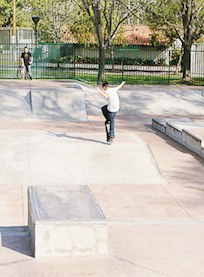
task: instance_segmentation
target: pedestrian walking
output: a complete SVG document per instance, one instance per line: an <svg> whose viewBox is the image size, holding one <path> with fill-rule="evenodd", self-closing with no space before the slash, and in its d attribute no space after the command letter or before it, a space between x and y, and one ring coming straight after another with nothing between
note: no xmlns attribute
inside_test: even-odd
<svg viewBox="0 0 204 277"><path fill-rule="evenodd" d="M21 56L22 66L23 68L24 66L24 79L30 78L28 79L32 80L31 67L33 60L32 54L29 51L27 47L27 45L24 49L24 51Z"/></svg>

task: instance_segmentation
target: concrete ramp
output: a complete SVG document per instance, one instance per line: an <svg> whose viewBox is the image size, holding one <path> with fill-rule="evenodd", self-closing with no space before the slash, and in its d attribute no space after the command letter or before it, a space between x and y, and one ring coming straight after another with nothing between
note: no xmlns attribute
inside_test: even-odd
<svg viewBox="0 0 204 277"><path fill-rule="evenodd" d="M83 91L79 85L74 83L66 83L65 85L62 83L48 83L46 82L41 85L36 82L38 81L33 82L19 81L11 86L7 83L2 85L0 83L0 120L10 119L33 120L31 119L54 121L87 121L87 116L85 102L85 95Z"/></svg>
<svg viewBox="0 0 204 277"><path fill-rule="evenodd" d="M84 162L83 167L85 174L86 179L92 184L138 184L163 183L164 181L161 176L154 158L148 146L140 137L133 135L118 134L118 137L111 146L107 145L100 145L94 144L90 147L86 147L86 144L80 145L80 153L81 157Z"/></svg>
<svg viewBox="0 0 204 277"><path fill-rule="evenodd" d="M85 99L84 93L80 86L75 86L71 85L70 87L66 88L53 88L52 90L43 88L44 89L32 90L32 104L31 102L33 113L33 118L37 119L59 121L87 121L87 116L86 112Z"/></svg>
<svg viewBox="0 0 204 277"><path fill-rule="evenodd" d="M22 131L0 131L0 184L8 184L45 185L79 185L102 184L156 184L165 182L160 173L154 158L147 144L136 135L117 134L118 137L111 146L102 141L105 137L104 133L88 134L57 133L53 132L33 131L20 130Z"/></svg>
<svg viewBox="0 0 204 277"><path fill-rule="evenodd" d="M32 118L31 113L30 105L26 103L25 97L28 93L30 89L9 88L3 87L3 89L0 85L0 120L5 120L10 119L14 120L18 119L23 119L27 120L28 118L29 120Z"/></svg>

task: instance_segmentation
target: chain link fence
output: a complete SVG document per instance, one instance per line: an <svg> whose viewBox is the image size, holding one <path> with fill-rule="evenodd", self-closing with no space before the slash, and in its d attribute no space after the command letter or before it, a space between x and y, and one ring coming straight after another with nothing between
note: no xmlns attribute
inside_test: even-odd
<svg viewBox="0 0 204 277"><path fill-rule="evenodd" d="M179 50L169 50L162 48L158 49L150 47L132 46L118 46L106 50L105 57L105 72L106 80L113 84L119 83L123 80L130 84L176 84L181 83L182 75L182 66L180 56L181 54ZM92 83L97 83L99 53L97 45L63 44L56 44L40 43L36 44L27 44L28 49L33 54L32 74L34 79L77 79ZM25 44L20 44L2 43L0 46L0 79L11 79L20 78L20 69L19 71L21 53L24 51ZM191 55L191 72L192 84L199 85L204 85L204 49L193 49Z"/></svg>

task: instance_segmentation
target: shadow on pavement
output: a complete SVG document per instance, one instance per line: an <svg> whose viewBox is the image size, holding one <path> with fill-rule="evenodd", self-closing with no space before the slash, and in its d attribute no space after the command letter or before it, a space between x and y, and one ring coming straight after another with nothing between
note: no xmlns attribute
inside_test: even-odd
<svg viewBox="0 0 204 277"><path fill-rule="evenodd" d="M49 135L55 136L61 138L61 137L66 138L78 140L93 142L101 144L108 144L105 142L93 139L86 138L82 137L74 136L67 135L66 133L60 133L48 132Z"/></svg>

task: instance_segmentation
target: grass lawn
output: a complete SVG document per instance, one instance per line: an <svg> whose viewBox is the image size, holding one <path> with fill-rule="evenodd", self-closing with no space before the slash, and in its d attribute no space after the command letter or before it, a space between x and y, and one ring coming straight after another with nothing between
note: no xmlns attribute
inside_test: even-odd
<svg viewBox="0 0 204 277"><path fill-rule="evenodd" d="M122 75L121 73L114 73L106 72L106 80L112 84L117 84L124 80L129 84L144 85L158 84L159 85L165 85L182 84L181 79L181 75L168 75L163 74L159 75L153 75L151 72L149 75L140 73L140 75L136 71L134 75L132 73L130 74L127 73ZM32 74L34 79L38 78L39 79L77 79L84 82L92 84L97 84L97 72L83 73L78 71L74 75L74 71L70 70L51 70L47 68L38 68L37 71L35 67L32 68ZM0 79L13 79L20 78L19 71L18 67L10 68L0 70ZM204 85L204 77L195 77L189 85Z"/></svg>
<svg viewBox="0 0 204 277"><path fill-rule="evenodd" d="M117 84L124 80L128 83L126 84L148 84L175 84L179 83L180 79L180 77L176 76L170 76L170 79L168 76L160 75L162 76L157 76L137 75L130 75L124 74L123 76L120 74L112 74L108 73L110 74L106 74L106 81L110 82L112 84ZM96 84L97 82L97 75L95 74L76 74L75 78L80 80L84 82L87 82L92 84Z"/></svg>

